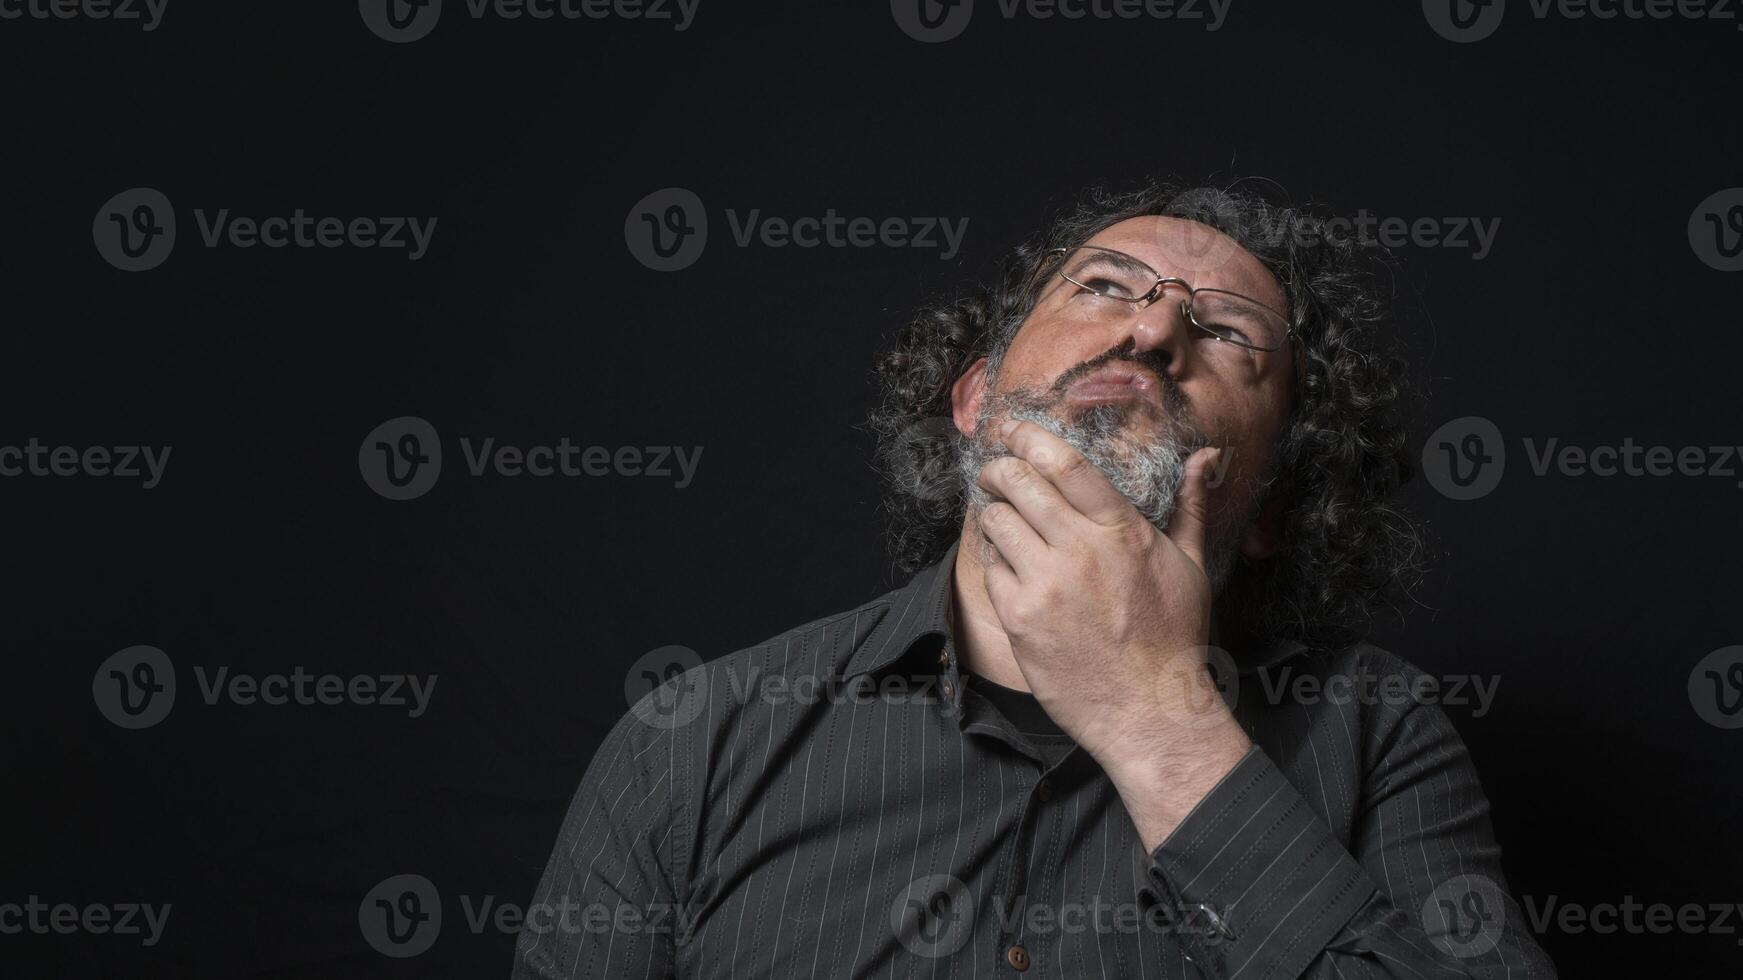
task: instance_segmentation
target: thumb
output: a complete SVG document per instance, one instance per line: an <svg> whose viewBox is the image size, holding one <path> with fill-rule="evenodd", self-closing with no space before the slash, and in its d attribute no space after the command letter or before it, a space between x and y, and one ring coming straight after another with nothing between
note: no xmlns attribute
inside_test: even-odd
<svg viewBox="0 0 1743 980"><path fill-rule="evenodd" d="M1209 482L1221 464L1224 450L1220 447L1206 447L1198 450L1189 457L1174 514L1168 527L1167 536L1173 544L1189 557L1202 572L1205 568L1204 545L1208 510Z"/></svg>

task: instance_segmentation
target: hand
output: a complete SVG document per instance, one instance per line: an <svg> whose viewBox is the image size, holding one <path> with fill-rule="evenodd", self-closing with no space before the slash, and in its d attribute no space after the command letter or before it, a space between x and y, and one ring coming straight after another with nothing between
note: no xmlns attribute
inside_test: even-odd
<svg viewBox="0 0 1743 980"><path fill-rule="evenodd" d="M1064 441L1031 422L1005 422L999 433L1013 455L988 461L978 483L997 499L982 512L979 525L1001 559L985 569L985 587L1026 681L1046 712L1109 773L1144 832L1140 808L1163 807L1149 830L1166 831L1251 747L1245 735L1212 686L1204 664L1211 610L1211 589L1205 572L1206 478L1222 450L1208 447L1192 454L1167 535L1153 527L1092 463Z"/></svg>

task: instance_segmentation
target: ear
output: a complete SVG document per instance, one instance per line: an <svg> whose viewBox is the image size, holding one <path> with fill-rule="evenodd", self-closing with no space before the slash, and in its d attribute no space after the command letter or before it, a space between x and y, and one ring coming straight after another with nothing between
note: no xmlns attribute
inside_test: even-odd
<svg viewBox="0 0 1743 980"><path fill-rule="evenodd" d="M983 357L975 362L953 385L951 391L954 425L963 436L973 438L976 422L985 392L987 359Z"/></svg>
<svg viewBox="0 0 1743 980"><path fill-rule="evenodd" d="M1283 508L1281 501L1271 501L1263 506L1250 524L1241 545L1242 555L1259 562L1271 557L1281 549Z"/></svg>

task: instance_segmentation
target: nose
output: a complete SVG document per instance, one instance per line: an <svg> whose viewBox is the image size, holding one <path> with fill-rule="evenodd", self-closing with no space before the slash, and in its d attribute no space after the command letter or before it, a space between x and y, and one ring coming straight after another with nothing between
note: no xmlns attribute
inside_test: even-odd
<svg viewBox="0 0 1743 980"><path fill-rule="evenodd" d="M1121 342L1130 341L1136 352L1156 351L1164 355L1169 376L1177 379L1188 368L1191 351L1190 337L1191 327L1182 307L1189 295L1185 282L1169 277L1158 283L1151 299L1137 309L1136 315L1125 319L1125 335L1117 339Z"/></svg>

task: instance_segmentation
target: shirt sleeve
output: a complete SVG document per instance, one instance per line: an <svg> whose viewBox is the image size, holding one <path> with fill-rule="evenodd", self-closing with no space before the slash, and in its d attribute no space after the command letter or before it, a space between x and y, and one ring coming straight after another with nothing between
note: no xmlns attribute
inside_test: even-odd
<svg viewBox="0 0 1743 980"><path fill-rule="evenodd" d="M571 804L517 941L513 976L518 980L566 980L600 977L662 978L675 976L675 944L684 919L677 896L683 892L671 869L683 867L680 856L689 839L682 830L674 782L685 770L677 761L681 742L668 714L660 712L658 699L670 693L659 688L619 721L598 750Z"/></svg>
<svg viewBox="0 0 1743 980"><path fill-rule="evenodd" d="M1349 846L1341 842L1262 748L1254 747L1153 853L1139 901L1179 939L1201 975L1222 980L1283 980L1287 978L1554 978L1553 966L1526 929L1526 919L1507 889L1481 788L1467 749L1438 705L1411 704L1383 740L1379 762L1368 771Z"/></svg>

